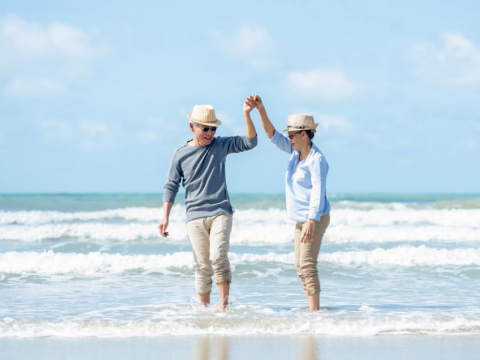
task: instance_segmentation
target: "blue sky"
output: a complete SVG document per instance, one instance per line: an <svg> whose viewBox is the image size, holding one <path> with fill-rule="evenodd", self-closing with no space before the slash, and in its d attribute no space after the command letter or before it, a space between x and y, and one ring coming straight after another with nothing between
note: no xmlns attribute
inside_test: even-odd
<svg viewBox="0 0 480 360"><path fill-rule="evenodd" d="M218 136L244 134L242 107L245 97L252 93L261 94L273 124L283 130L288 114L296 112L310 112L320 124L315 140L330 164L327 190L337 192L480 192L480 28L478 21L480 1L306 1L296 2L266 1L223 2L93 1L3 1L0 5L0 192L160 192L163 188L171 154L190 137L187 116L195 104L212 104L223 122ZM231 192L282 192L288 155L280 152L269 142L260 125L258 114L253 114L259 133L259 146L251 152L229 156L227 163L228 186Z"/></svg>

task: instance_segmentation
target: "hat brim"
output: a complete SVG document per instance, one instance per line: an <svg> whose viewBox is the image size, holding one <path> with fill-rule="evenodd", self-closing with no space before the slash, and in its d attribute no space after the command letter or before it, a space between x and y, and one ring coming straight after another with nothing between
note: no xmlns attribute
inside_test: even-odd
<svg viewBox="0 0 480 360"><path fill-rule="evenodd" d="M318 123L314 123L314 124L310 126L307 128L298 129L292 128L287 128L282 131L284 132L293 132L302 131L315 130L318 126L319 125Z"/></svg>
<svg viewBox="0 0 480 360"><path fill-rule="evenodd" d="M203 122L203 121L192 118L191 114L189 114L188 117L190 120L196 123L207 126L219 126L221 125L221 121L217 119L216 120L214 123L208 122Z"/></svg>

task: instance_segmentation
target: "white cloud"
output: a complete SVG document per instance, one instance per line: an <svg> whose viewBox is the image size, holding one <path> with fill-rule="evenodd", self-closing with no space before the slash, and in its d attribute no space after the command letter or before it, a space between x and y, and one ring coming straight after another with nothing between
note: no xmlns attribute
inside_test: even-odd
<svg viewBox="0 0 480 360"><path fill-rule="evenodd" d="M142 131L144 132L140 132L136 133L135 138L138 142L143 143L152 143L156 142L160 140L160 137L158 133L149 131Z"/></svg>
<svg viewBox="0 0 480 360"><path fill-rule="evenodd" d="M480 84L480 49L471 41L467 39L462 35L457 33L444 33L442 36L442 43L440 49L429 43L419 43L414 45L410 50L411 55L418 65L418 71L421 76L431 81L449 84L464 85Z"/></svg>
<svg viewBox="0 0 480 360"><path fill-rule="evenodd" d="M476 138L467 138L460 142L465 150L475 150L477 147L479 142L478 141Z"/></svg>
<svg viewBox="0 0 480 360"><path fill-rule="evenodd" d="M287 77L286 82L286 91L288 96L310 100L325 100L329 101L346 99L356 96L359 92L359 86L353 81L347 78L342 71L334 69L318 69L316 70L290 73Z"/></svg>
<svg viewBox="0 0 480 360"><path fill-rule="evenodd" d="M89 64L95 57L107 54L109 49L105 42L99 37L95 30L89 29L81 29L64 23L58 22L43 24L28 21L15 15L9 15L0 19L0 75L4 75L6 86L2 89L4 94L19 96L24 95L28 96L35 95L56 95L64 92L71 81L88 73Z"/></svg>
<svg viewBox="0 0 480 360"><path fill-rule="evenodd" d="M77 143L75 145L80 149L84 151L100 151L111 150L116 148L118 144L116 137L105 124L99 122L89 121L78 123L78 135L76 139Z"/></svg>
<svg viewBox="0 0 480 360"><path fill-rule="evenodd" d="M164 128L169 125L168 121L161 117L151 117L147 119L147 124L152 127L155 128L161 129Z"/></svg>
<svg viewBox="0 0 480 360"><path fill-rule="evenodd" d="M235 34L228 36L218 32L213 32L213 39L216 44L222 51L226 51L230 55L246 62L250 67L258 69L265 68L271 64L271 60L274 52L275 45L267 30L261 27L241 26L236 30Z"/></svg>
<svg viewBox="0 0 480 360"><path fill-rule="evenodd" d="M40 141L46 143L60 144L63 146L69 146L73 149L78 149L84 151L102 151L114 149L117 145L114 134L109 129L106 125L99 122L91 122L69 123L65 121L55 120L39 121L40 135Z"/></svg>
<svg viewBox="0 0 480 360"><path fill-rule="evenodd" d="M241 122L240 119L236 120L228 114L224 112L220 111L216 111L217 118L223 123L220 128L220 132L222 136L241 135L245 135L246 130L243 119L243 114ZM239 111L240 114L240 108Z"/></svg>
<svg viewBox="0 0 480 360"><path fill-rule="evenodd" d="M95 136L108 134L109 132L108 127L104 124L96 122L82 122L80 125L80 130L84 132L86 134L90 136Z"/></svg>
<svg viewBox="0 0 480 360"><path fill-rule="evenodd" d="M319 116L315 116L315 120L326 130L330 128L348 129L352 125L345 118L337 116L327 115L317 115Z"/></svg>
<svg viewBox="0 0 480 360"><path fill-rule="evenodd" d="M29 22L15 15L9 15L0 22L0 48L5 55L26 60L35 60L32 58L44 57L48 58L62 56L81 58L89 57L99 52L101 48L97 48L92 44L93 36L80 29L58 22L44 26L33 22Z"/></svg>
<svg viewBox="0 0 480 360"><path fill-rule="evenodd" d="M237 123L231 116L224 112L220 111L216 111L216 116L222 123L222 125L233 126Z"/></svg>
<svg viewBox="0 0 480 360"><path fill-rule="evenodd" d="M39 123L41 134L41 141L46 142L66 142L70 140L72 136L73 130L72 126L64 121L54 120L50 120L48 121L43 121Z"/></svg>
<svg viewBox="0 0 480 360"><path fill-rule="evenodd" d="M13 80L5 87L3 91L5 95L18 96L28 95L29 96L42 96L57 95L62 93L65 91L65 87L63 83L59 81L51 79L44 79L30 80L17 78Z"/></svg>

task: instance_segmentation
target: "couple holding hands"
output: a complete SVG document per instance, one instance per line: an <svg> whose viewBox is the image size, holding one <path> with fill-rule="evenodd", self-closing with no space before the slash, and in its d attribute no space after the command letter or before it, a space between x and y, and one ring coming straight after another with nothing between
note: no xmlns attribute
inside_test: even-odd
<svg viewBox="0 0 480 360"><path fill-rule="evenodd" d="M330 207L326 193L326 182L329 166L323 154L312 141L318 125L311 114L293 114L288 116L286 136L277 131L269 119L261 98L257 95L251 95L246 99L243 109L246 125L246 136L214 137L221 121L216 118L214 108L208 105L196 105L188 117L193 138L174 152L164 189L163 204L163 218L158 227L161 237L167 237L170 212L181 182L185 190L186 223L188 238L193 252L196 272L196 288L201 303L207 306L210 302L213 270L215 270L215 281L219 288L221 305L223 309L228 305L228 299L232 277L228 257L233 211L227 190L225 174L225 161L228 154L241 152L253 149L257 144L257 133L249 113L256 108L259 112L264 130L270 141L280 149L290 154L286 176L286 206L288 218L296 222L294 234L295 252L295 265L311 310L320 310L320 285L317 268L317 261L323 236L329 224L330 218Z"/></svg>

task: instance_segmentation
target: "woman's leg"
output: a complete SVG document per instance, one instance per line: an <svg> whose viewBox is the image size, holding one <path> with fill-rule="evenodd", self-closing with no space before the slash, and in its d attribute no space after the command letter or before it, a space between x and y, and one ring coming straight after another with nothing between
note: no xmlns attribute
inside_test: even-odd
<svg viewBox="0 0 480 360"><path fill-rule="evenodd" d="M330 215L328 214L322 216L320 220L316 222L312 241L307 243L300 243L299 249L300 261L300 266L299 266L303 279L304 288L309 305L311 310L319 310L320 306L320 301L319 297L321 289L318 276L317 263L323 236L330 222Z"/></svg>

